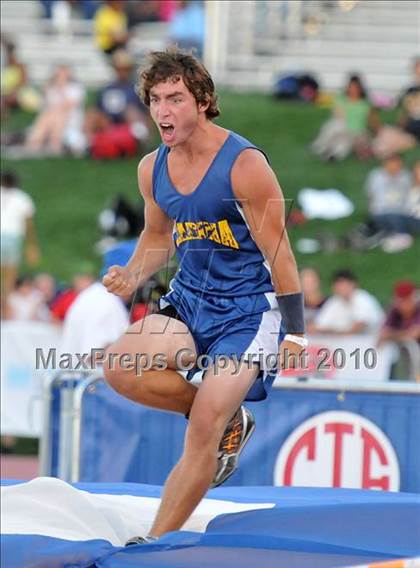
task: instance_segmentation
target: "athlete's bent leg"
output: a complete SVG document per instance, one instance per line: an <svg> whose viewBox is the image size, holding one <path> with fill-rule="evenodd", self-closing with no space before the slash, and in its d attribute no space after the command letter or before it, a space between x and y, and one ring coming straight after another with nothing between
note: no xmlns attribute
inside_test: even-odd
<svg viewBox="0 0 420 568"><path fill-rule="evenodd" d="M184 451L181 459L172 471L166 483L162 501L150 534L154 536L160 536L167 532L180 529L192 513L208 489L215 474L217 461L217 452L221 437L229 420L244 399L249 389L257 377L258 368L243 366L239 373L235 375L233 363L217 375L208 370L206 376L194 400L190 415L189 425L187 430Z"/></svg>
<svg viewBox="0 0 420 568"><path fill-rule="evenodd" d="M124 397L147 406L187 414L190 410L195 396L198 388L188 382L176 371L180 359L183 364L195 362L196 354L194 341L187 327L181 321L158 314L154 314L132 325L126 333L116 342L108 348L104 363L104 375L111 387ZM157 370L153 362L159 354L161 362L165 368ZM177 356L182 350L182 360ZM130 364L123 364L127 359Z"/></svg>

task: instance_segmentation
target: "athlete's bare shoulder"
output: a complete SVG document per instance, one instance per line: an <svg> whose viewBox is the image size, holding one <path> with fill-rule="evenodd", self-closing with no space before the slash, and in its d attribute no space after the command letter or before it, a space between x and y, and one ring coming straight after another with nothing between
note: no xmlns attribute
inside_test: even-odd
<svg viewBox="0 0 420 568"><path fill-rule="evenodd" d="M269 167L267 160L263 153L257 148L246 148L241 151L236 160L233 167L237 170L245 169L249 169L251 170L255 167L262 168Z"/></svg>
<svg viewBox="0 0 420 568"><path fill-rule="evenodd" d="M158 149L155 150L143 156L139 163L138 168L138 173L142 175L149 176L153 175L153 169L156 158L158 153Z"/></svg>
<svg viewBox="0 0 420 568"><path fill-rule="evenodd" d="M261 187L266 186L278 191L279 187L275 176L263 153L259 150L255 148L246 148L238 156L233 166L231 173L231 180L234 193L238 198L248 198L250 194L254 194L262 196L262 192ZM255 188L260 188L257 194Z"/></svg>
<svg viewBox="0 0 420 568"><path fill-rule="evenodd" d="M140 161L138 167L138 182L140 191L142 195L146 198L152 196L152 190L153 170L158 151L157 149L145 155Z"/></svg>

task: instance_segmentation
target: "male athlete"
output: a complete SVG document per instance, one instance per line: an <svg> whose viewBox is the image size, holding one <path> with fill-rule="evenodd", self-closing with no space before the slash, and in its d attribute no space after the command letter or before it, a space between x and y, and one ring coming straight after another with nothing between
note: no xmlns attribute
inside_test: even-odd
<svg viewBox="0 0 420 568"><path fill-rule="evenodd" d="M149 542L167 532L180 529L210 487L221 484L235 469L239 453L255 428L251 413L241 405L244 399L258 400L266 397L265 389L273 382L276 371L267 365L268 355L279 354L280 366L287 364L288 354L298 355L305 346L303 304L295 261L286 235L284 204L281 190L264 154L246 139L213 123L219 112L213 81L204 66L191 55L175 48L150 54L150 65L140 75L140 94L160 132L163 144L141 160L138 170L139 187L145 203L145 226L133 256L125 267L111 267L102 281L109 291L119 295L128 294L166 264L176 250L180 268L170 285L170 291L161 299L160 312L134 324L111 348L104 369L106 378L115 390L129 399L152 407L185 414L189 420L182 457L167 479L160 507L149 535L132 539L127 544ZM133 369L127 370L115 355L165 353L166 369L147 368L138 375ZM216 364L209 366L198 389L178 372L180 365L193 365L205 353Z"/></svg>

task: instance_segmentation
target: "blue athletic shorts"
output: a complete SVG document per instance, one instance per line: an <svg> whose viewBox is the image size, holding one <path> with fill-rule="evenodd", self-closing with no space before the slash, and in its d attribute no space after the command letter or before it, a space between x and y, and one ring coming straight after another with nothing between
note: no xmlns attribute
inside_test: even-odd
<svg viewBox="0 0 420 568"><path fill-rule="evenodd" d="M273 294L264 294L235 298L225 298L208 295L200 297L184 289L182 296L173 290L160 299L160 313L181 320L188 328L194 339L198 356L206 354L210 360L217 361L220 356L233 358L237 361L253 361L259 365L260 371L256 381L247 396L246 400L264 400L277 374L278 348L283 336L281 329L281 316ZM191 371L186 378L191 379L195 374Z"/></svg>

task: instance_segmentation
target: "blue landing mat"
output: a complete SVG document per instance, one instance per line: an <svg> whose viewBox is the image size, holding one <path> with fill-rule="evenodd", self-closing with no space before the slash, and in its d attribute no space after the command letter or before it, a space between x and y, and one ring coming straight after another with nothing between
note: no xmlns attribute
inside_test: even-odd
<svg viewBox="0 0 420 568"><path fill-rule="evenodd" d="M22 568L32 566L47 568L61 568L65 565L74 568L119 568L140 567L149 568L259 568L329 568L360 565L375 561L420 555L420 495L353 490L265 487L220 488L209 492L207 497L240 502L270 502L276 504L275 508L222 515L210 522L204 534L181 531L167 534L154 544L124 548L115 547L103 540L69 541L36 535L2 535L2 566L9 568ZM125 483L113 484L80 483L75 487L94 493L159 497L161 487ZM10 485L16 482L4 481L2 485Z"/></svg>

